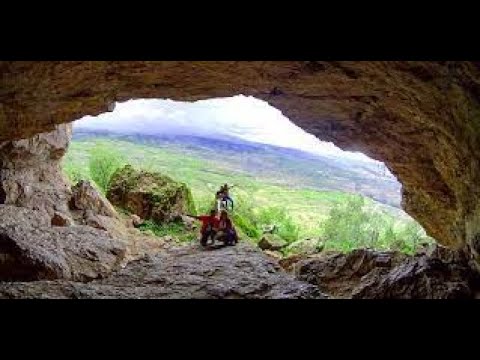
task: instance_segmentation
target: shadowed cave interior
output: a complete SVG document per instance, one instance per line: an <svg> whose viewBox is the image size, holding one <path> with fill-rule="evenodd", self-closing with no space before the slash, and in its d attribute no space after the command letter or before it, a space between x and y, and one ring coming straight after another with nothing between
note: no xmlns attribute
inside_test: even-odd
<svg viewBox="0 0 480 360"><path fill-rule="evenodd" d="M15 278L15 271L3 270L0 297L102 297L327 298L443 298L476 297L480 230L479 179L480 107L478 101L480 78L478 63L472 62L0 62L1 88L7 90L0 93L0 201L2 268L29 269L29 275ZM322 140L332 142L344 150L359 151L385 164L402 185L402 208L411 216L441 245L423 253L408 255L396 252L358 249L348 253L323 253L300 257L279 259L245 243L206 253L190 247L178 248L154 240L134 224L137 219L127 218L112 205L110 197L133 210L140 198L128 196L128 176L140 180L136 173L118 174L118 185L111 194L104 194L86 181L72 185L64 174L62 163L72 136L71 122L86 115L95 116L112 109L112 104L132 99L151 98L191 101L237 95L254 96L277 108L296 125ZM182 213L189 209L188 192L178 184L171 184L175 194L161 197L148 206L148 217L168 219L166 206L174 204L175 212ZM163 180L151 176L147 182ZM77 284L74 294L70 284ZM146 276L144 268L152 269Z"/></svg>

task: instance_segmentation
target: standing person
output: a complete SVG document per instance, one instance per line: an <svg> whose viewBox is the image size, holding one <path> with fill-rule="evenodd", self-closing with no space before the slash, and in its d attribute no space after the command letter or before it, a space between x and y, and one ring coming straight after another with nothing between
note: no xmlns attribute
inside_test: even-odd
<svg viewBox="0 0 480 360"><path fill-rule="evenodd" d="M221 191L217 191L216 194L215 198L216 204L216 210L219 212L221 212L223 208L223 193Z"/></svg>
<svg viewBox="0 0 480 360"><path fill-rule="evenodd" d="M231 220L228 215L227 211L223 210L221 213L219 222L218 227L218 231L216 235L217 240L225 242L226 245L232 245L238 243L238 237L235 229Z"/></svg>
<svg viewBox="0 0 480 360"><path fill-rule="evenodd" d="M220 188L220 189L217 193L217 198L219 202L218 205L219 211L221 207L221 205L220 207L222 201L225 201L227 205L228 203L226 202L230 201L231 207L233 211L233 209L234 203L232 198L230 196L230 192L229 194L230 189L234 187L234 185L230 186L226 183Z"/></svg>
<svg viewBox="0 0 480 360"><path fill-rule="evenodd" d="M217 217L217 210L211 210L210 215L203 215L201 216L187 215L198 220L202 221L202 226L200 231L201 237L200 241L202 246L206 246L209 238L214 242L216 234L219 228L219 220Z"/></svg>

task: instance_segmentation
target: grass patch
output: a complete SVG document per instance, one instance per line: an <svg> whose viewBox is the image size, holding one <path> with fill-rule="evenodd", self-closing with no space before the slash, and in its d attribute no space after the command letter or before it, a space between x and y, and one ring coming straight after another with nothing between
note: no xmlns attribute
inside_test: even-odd
<svg viewBox="0 0 480 360"><path fill-rule="evenodd" d="M152 232L154 235L159 237L170 236L177 239L181 242L191 242L197 239L197 236L195 232L186 230L183 224L179 222L174 222L166 224L157 224L152 221L148 220L138 227L139 230L145 232Z"/></svg>

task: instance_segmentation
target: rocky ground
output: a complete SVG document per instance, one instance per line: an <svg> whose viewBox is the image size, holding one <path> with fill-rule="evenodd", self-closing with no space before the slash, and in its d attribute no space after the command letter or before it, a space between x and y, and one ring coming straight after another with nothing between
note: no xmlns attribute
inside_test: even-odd
<svg viewBox="0 0 480 360"><path fill-rule="evenodd" d="M480 275L472 266L471 260L463 251L453 251L439 247L433 247L427 251L418 253L413 256L391 251L382 252L365 249L358 249L346 254L336 253L325 253L309 257L295 256L290 259L284 259L280 261L283 267L296 275L296 278L318 286L323 293L335 298L372 299L471 299L480 297Z"/></svg>
<svg viewBox="0 0 480 360"><path fill-rule="evenodd" d="M71 133L68 126L59 126L55 131L26 140L0 143L0 298L271 298L306 299L343 298L435 299L476 298L480 290L478 273L472 264L474 253L467 250L455 251L438 247L429 252L410 257L394 252L378 252L362 249L346 254L324 252L315 240L302 250L304 255L287 258L278 257L278 250L286 246L272 237L261 242L262 249L246 242L234 247L206 250L194 245L175 247L164 239L142 234L135 226L142 216L163 221L175 218L189 210L189 197L182 185L166 186L163 178L148 177L150 183L153 178L157 185L139 187L123 186L123 176L114 196L122 204L139 210L135 218L124 218L96 188L87 182L81 182L72 186L62 176L60 162L68 144Z"/></svg>
<svg viewBox="0 0 480 360"><path fill-rule="evenodd" d="M28 229L15 227L10 220L10 224L0 226L0 244L4 247L9 242L18 249L11 253L10 261L3 261L0 273L4 282L0 281L0 298L61 298L80 299L84 298L227 299L335 299L467 299L480 298L480 276L471 268L469 258L463 253L436 247L414 256L409 256L396 252L381 252L365 249L359 249L347 254L332 252L323 252L312 255L295 255L282 259L270 250L263 250L246 241L236 246L204 249L197 244L158 247L134 259L126 260L124 243L113 240L98 230L83 225L59 228L58 234L55 228L43 228L41 222ZM11 209L0 208L3 219ZM23 216L32 218L31 213L23 211ZM10 268L17 269L14 273L4 271Z"/></svg>
<svg viewBox="0 0 480 360"><path fill-rule="evenodd" d="M236 299L247 298L260 299L265 298L288 299L324 299L317 286L295 279L293 275L286 273L277 263L249 244L241 244L235 247L228 247L212 250L205 250L196 245L173 249L151 256L131 262L122 269L105 278L86 282L79 282L63 280L26 282L8 282L0 283L0 298L155 298Z"/></svg>
<svg viewBox="0 0 480 360"><path fill-rule="evenodd" d="M438 247L410 256L395 252L379 252L360 248L348 254L321 251L314 254L300 254L282 258L273 250L263 250L245 240L235 247L211 248L203 249L197 244L180 246L160 238L144 236L137 229L123 225L120 219L104 216L106 230L87 225L52 226L45 212L0 204L0 298L227 298L321 299L328 298L380 299L444 299L475 298L479 296L480 280L467 254Z"/></svg>

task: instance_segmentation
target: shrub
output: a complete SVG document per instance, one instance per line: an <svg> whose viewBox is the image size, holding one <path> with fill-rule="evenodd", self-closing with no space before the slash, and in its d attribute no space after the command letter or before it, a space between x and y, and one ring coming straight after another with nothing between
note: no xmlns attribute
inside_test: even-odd
<svg viewBox="0 0 480 360"><path fill-rule="evenodd" d="M108 190L108 185L113 174L126 163L125 159L116 151L112 148L101 144L96 144L89 152L89 164L90 177L105 195Z"/></svg>
<svg viewBox="0 0 480 360"><path fill-rule="evenodd" d="M350 251L356 248L370 248L382 250L388 249L401 251L407 253L414 253L421 242L433 242L430 238L425 235L423 230L419 224L413 221L409 221L400 227L395 229L393 219L390 215L366 210L364 197L356 195L351 197L345 202L337 205L330 210L329 217L322 225L322 231L328 247L342 251Z"/></svg>
<svg viewBox="0 0 480 360"><path fill-rule="evenodd" d="M299 234L299 228L288 214L286 208L276 207L268 207L259 209L258 214L258 224L261 228L266 225L275 225L278 229L277 234L284 240L290 243L298 240Z"/></svg>
<svg viewBox="0 0 480 360"><path fill-rule="evenodd" d="M257 222L256 215L254 209L253 202L245 197L237 196L235 200L235 208L232 217L234 223L237 228L244 234L250 238L254 239L258 239L260 237L261 233L258 227Z"/></svg>

